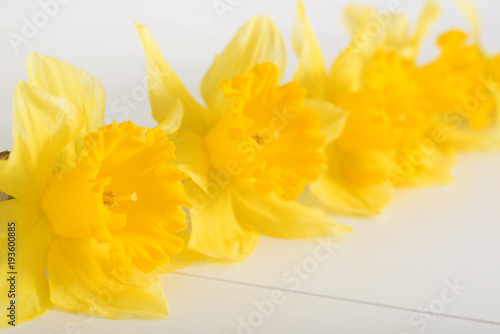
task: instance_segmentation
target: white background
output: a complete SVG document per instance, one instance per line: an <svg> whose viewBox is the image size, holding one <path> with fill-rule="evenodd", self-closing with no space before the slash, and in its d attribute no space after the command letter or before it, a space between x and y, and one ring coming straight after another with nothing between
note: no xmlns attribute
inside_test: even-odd
<svg viewBox="0 0 500 334"><path fill-rule="evenodd" d="M196 265L179 273L163 276L162 284L171 309L169 318L161 321L116 321L89 318L55 310L12 331L22 333L146 333L380 333L500 333L500 154L465 154L458 159L455 183L444 187L399 190L395 201L381 216L371 219L338 218L341 222L355 227L356 233L337 243L338 247L314 268L310 267L320 243L316 241L286 241L263 237L253 255L243 264ZM293 0L244 0L221 20L214 9L212 0L171 1L124 1L70 0L16 52L7 38L9 33L22 34L23 18L32 21L41 8L37 1L0 0L0 150L11 148L12 97L16 82L27 79L23 61L33 51L60 58L88 71L103 83L107 97L107 121L131 119L139 125L154 126L146 96L140 95L145 73L145 58L134 29L135 20L148 25L161 45L167 60L195 96L199 97L198 88L200 81L216 54L221 52L239 27L254 15L262 13L273 18L282 32L289 49L286 79L291 78L297 62L290 48L291 32L296 6ZM342 27L342 8L351 1L320 1L304 0L307 12L319 39L329 65L349 38ZM476 1L481 13L482 43L489 52L500 52L499 25L500 1ZM450 0L442 1L443 15L426 40L424 53L420 61L425 62L437 54L434 42L439 33L453 27L468 29L467 23ZM255 305L270 299L274 290L283 292L282 302L270 312L263 312ZM424 1L402 0L401 4L409 17L415 19ZM119 112L123 96L132 95L133 106L126 112ZM454 282L462 286L452 302L442 302L454 296L446 287ZM301 279L290 271L304 265L312 271ZM364 1L382 9L387 8L388 1Z"/></svg>

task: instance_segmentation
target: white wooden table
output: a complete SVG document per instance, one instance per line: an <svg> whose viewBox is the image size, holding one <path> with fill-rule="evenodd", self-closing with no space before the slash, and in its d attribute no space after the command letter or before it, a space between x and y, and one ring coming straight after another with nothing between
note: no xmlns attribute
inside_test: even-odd
<svg viewBox="0 0 500 334"><path fill-rule="evenodd" d="M354 226L356 232L342 240L319 240L289 241L263 237L252 256L244 264L197 264L178 273L163 276L161 282L170 305L170 317L160 321L116 321L91 318L56 310L4 333L222 333L326 333L337 334L500 333L500 154L478 154L461 155L456 166L456 183L442 187L398 190L395 202L380 216L372 219L337 217L340 222ZM108 106L143 83L145 60L134 30L134 19L147 24L163 46L167 59L196 96L199 81L216 53L220 52L237 28L254 14L265 13L274 18L288 43L295 9L295 1L243 1L221 21L214 11L211 0L175 1L111 1L105 4L96 0L88 1L72 0L35 36L15 54L5 37L0 42L0 149L11 147L12 94L16 81L26 79L23 62L28 52L35 51L63 59L88 70L103 82L108 96ZM304 2L329 60L338 52L338 45L348 40L340 26L340 10L347 1L315 2ZM28 17L40 9L35 2L17 1L0 3L0 35L20 30L23 16ZM484 15L484 42L492 50L500 50L500 43L495 35L500 3L477 1ZM129 118L141 125L153 125L147 100L139 100L127 115L108 113L109 118ZM442 1L446 14L431 36L431 40L444 28L466 25L449 1ZM291 77L297 61L290 52L287 77ZM413 18L420 7L414 2L405 8ZM424 59L436 54L430 40ZM366 1L384 9L385 1Z"/></svg>

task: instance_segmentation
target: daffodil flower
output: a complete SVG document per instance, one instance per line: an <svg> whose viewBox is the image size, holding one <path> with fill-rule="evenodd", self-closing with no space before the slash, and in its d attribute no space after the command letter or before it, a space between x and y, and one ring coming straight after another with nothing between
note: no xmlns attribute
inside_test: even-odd
<svg viewBox="0 0 500 334"><path fill-rule="evenodd" d="M500 55L490 56L483 51L480 44L479 20L477 10L469 0L456 0L469 20L473 29L470 35L461 30L451 30L441 35L437 41L441 53L437 59L428 64L421 69L419 77L425 90L426 97L434 116L446 133L447 138L446 142L451 148L463 150L500 148L500 93L499 89L500 75Z"/></svg>
<svg viewBox="0 0 500 334"><path fill-rule="evenodd" d="M26 62L31 82L21 82L16 86L14 100L14 146L9 158L0 162L0 190L16 199L0 202L0 267L14 275L15 296L10 295L11 284L4 277L0 284L1 304L4 310L14 301L16 310L16 324L38 316L54 305L67 310L113 318L158 318L167 315L168 308L155 272L156 268L168 262L168 255L181 252L183 241L170 233L186 229L185 216L180 205L188 205L182 183L185 174L167 162L174 158L174 146L160 129L142 129L130 122L102 126L105 98L101 84L86 72L57 59L31 54ZM3 316L2 326L11 320Z"/></svg>
<svg viewBox="0 0 500 334"><path fill-rule="evenodd" d="M285 68L285 49L283 41L275 25L267 17L256 17L242 27L221 55L217 56L201 84L201 94L206 103L206 107L198 103L189 93L164 59L159 46L145 26L137 24L137 29L147 57L150 100L154 117L170 136L179 150L176 165L191 177L185 182L187 196L193 204L191 211L192 228L188 248L210 257L237 260L245 259L255 247L259 233L284 238L307 237L326 234L343 228L318 208L309 208L295 201L308 182L316 180L325 158L321 150L325 142L318 111L304 105L305 89L296 83L279 84ZM330 135L335 136L341 131L345 114L337 110L322 126L331 128Z"/></svg>
<svg viewBox="0 0 500 334"><path fill-rule="evenodd" d="M352 39L351 43L333 63L331 73L327 72L321 50L301 2L299 1L294 33L294 48L299 58L295 79L308 89L309 105L330 102L349 113L345 127L340 137L330 139L325 149L328 160L328 167L322 170L319 180L311 184L311 192L332 211L351 214L364 215L377 214L392 198L394 184L421 184L446 182L450 180L449 169L453 161L449 152L443 150L435 137L432 118L422 102L424 93L418 82L415 60L421 40L439 12L434 2L428 2L413 34L407 32L408 21L397 13L379 13L370 7L349 6L346 11L346 20Z"/></svg>

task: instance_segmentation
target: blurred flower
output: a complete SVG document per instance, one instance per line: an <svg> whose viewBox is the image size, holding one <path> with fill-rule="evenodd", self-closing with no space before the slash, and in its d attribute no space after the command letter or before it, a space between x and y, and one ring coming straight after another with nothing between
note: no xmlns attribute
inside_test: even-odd
<svg viewBox="0 0 500 334"><path fill-rule="evenodd" d="M181 180L185 175L172 165L164 163L174 158L174 146L160 129L144 130L129 122L102 126L105 99L102 87L98 81L87 73L71 65L53 58L31 54L26 62L31 82L20 82L16 87L14 99L14 146L9 159L0 161L0 190L16 198L0 203L0 215L4 222L0 227L2 244L7 246L8 223L14 223L16 245L12 271L17 272L16 295L18 322L29 320L45 312L53 304L67 310L99 315L112 318L127 318L131 317L156 318L165 316L169 310L154 270L168 261L168 254L181 252L182 241L169 233L186 229L185 215L180 206L187 205ZM1 291L2 305L7 305L9 286L7 280L2 280ZM2 268L7 268L7 247L2 247Z"/></svg>
<svg viewBox="0 0 500 334"><path fill-rule="evenodd" d="M460 6L473 27L472 38L469 38L468 34L460 30L451 30L441 35L437 41L442 53L437 59L420 69L419 78L425 91L429 106L435 119L446 132L447 138L446 144L453 148L457 148L462 150L496 148L500 147L500 128L499 115L500 105L498 84L500 80L500 56L489 57L479 46L479 21L477 11L469 0L456 1Z"/></svg>
<svg viewBox="0 0 500 334"><path fill-rule="evenodd" d="M191 211L191 233L188 248L208 256L238 260L246 259L256 245L259 233L284 238L306 237L330 233L336 229L344 229L320 210L307 207L295 202L307 183L317 179L319 170L326 158L320 151L326 139L321 135L320 116L316 110L303 104L306 90L294 82L278 86L285 67L285 49L280 33L269 18L258 17L251 20L241 28L222 54L217 57L201 84L201 94L208 106L201 106L189 93L162 56L159 45L145 26L137 24L137 30L147 56L151 104L154 117L178 147L177 166L191 177L185 183L188 197L193 204ZM339 134L344 121L344 112L337 111L322 124Z"/></svg>
<svg viewBox="0 0 500 334"><path fill-rule="evenodd" d="M402 15L385 13L383 17L371 7L349 6L346 10L346 22L352 38L351 43L332 65L331 73L327 73L320 48L300 0L294 31L294 47L300 61L294 78L308 89L309 105L328 101L349 112L344 130L338 139L330 138L325 149L329 166L322 171L319 180L311 185L311 191L322 203L335 212L363 215L376 214L392 199L393 184L414 185L446 182L450 180L449 170L453 160L448 152L442 149L434 131L434 122L423 102L424 92L418 81L415 60L421 40L439 12L435 3L428 0L413 35L408 32L408 22Z"/></svg>

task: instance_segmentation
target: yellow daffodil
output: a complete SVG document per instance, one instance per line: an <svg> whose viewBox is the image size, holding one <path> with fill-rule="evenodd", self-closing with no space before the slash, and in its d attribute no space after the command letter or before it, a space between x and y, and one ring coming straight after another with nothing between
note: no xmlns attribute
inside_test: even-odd
<svg viewBox="0 0 500 334"><path fill-rule="evenodd" d="M441 52L438 58L422 68L419 74L432 114L446 132L447 138L446 142L450 147L465 150L473 149L498 148L500 144L499 98L500 66L500 56L492 57L485 54L479 43L479 20L476 10L468 0L457 1L470 21L473 28L472 37L460 30L451 30L441 35L437 42Z"/></svg>
<svg viewBox="0 0 500 334"><path fill-rule="evenodd" d="M185 174L166 162L174 158L174 146L160 129L142 129L130 122L102 126L105 100L103 89L99 82L87 73L71 65L53 58L31 54L26 62L31 82L20 82L16 87L14 99L14 146L9 158L0 162L0 190L16 198L0 202L0 251L1 267L12 272L13 284L4 278L1 282L1 303L3 310L14 305L15 323L26 321L43 313L53 305L69 310L113 318L156 318L166 316L168 308L154 269L168 262L168 255L182 251L182 240L169 233L184 230L186 226L184 213L180 206L187 204L182 183ZM3 317L2 326L12 319Z"/></svg>
<svg viewBox="0 0 500 334"><path fill-rule="evenodd" d="M285 49L283 41L275 25L267 17L256 17L242 27L222 54L217 57L201 84L201 94L206 103L206 108L198 103L189 93L164 59L159 46L145 26L137 24L137 29L147 57L151 104L154 117L173 140L178 149L177 166L191 177L185 182L187 196L193 204L191 211L191 233L188 248L210 257L238 260L246 258L256 245L259 233L284 238L307 237L329 233L336 229L343 229L319 209L305 207L295 201L307 183L317 179L320 168L326 159L320 151L326 140L321 133L319 111L304 104L306 90L295 82L279 85L285 66ZM344 112L335 111L322 124L330 129L330 135L334 137L340 132L344 121Z"/></svg>
<svg viewBox="0 0 500 334"><path fill-rule="evenodd" d="M448 153L441 148L439 135L433 127L433 121L422 102L424 94L422 87L418 84L415 60L421 40L440 11L432 0L427 2L413 35L407 31L408 21L395 10L378 12L370 7L349 6L346 11L346 22L352 38L351 43L333 63L331 73L327 72L320 48L300 0L294 31L294 47L299 59L299 65L294 78L308 89L310 103L320 103L325 100L349 112L344 130L338 139L328 141L325 151L328 158L328 167L322 170L319 180L311 185L311 192L332 211L344 213L366 215L378 213L392 199L393 183L406 185L447 182L450 178L449 169L452 162Z"/></svg>

